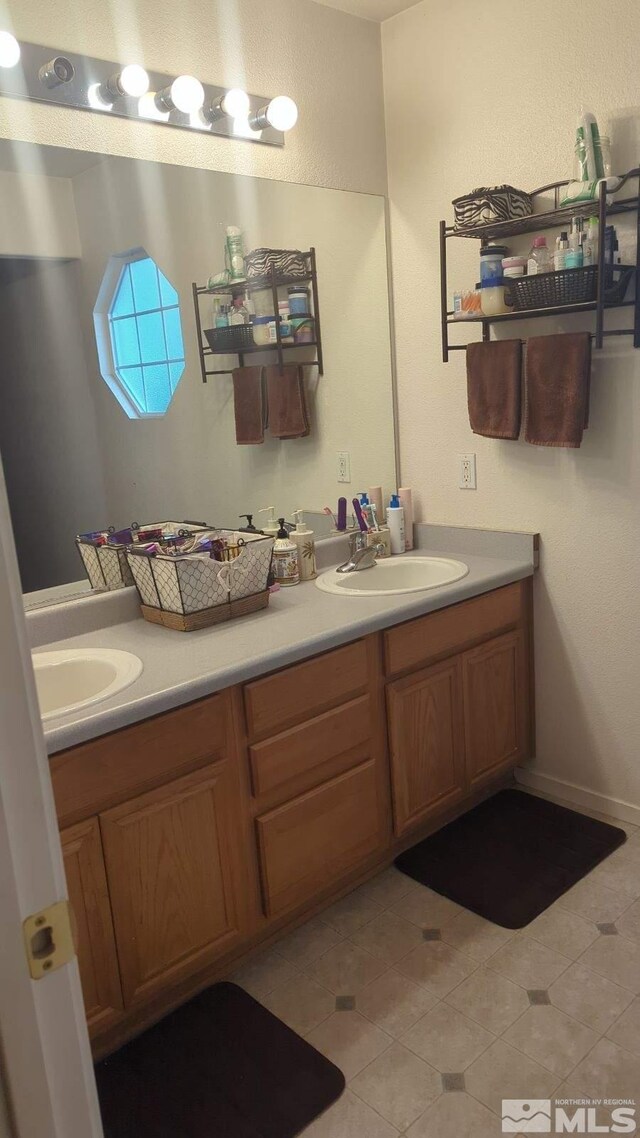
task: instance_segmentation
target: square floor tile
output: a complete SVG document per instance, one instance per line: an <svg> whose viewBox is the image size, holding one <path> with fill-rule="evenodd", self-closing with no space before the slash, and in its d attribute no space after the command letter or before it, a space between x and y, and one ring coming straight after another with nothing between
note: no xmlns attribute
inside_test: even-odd
<svg viewBox="0 0 640 1138"><path fill-rule="evenodd" d="M383 1119L365 1103L347 1089L338 1101L302 1132L302 1138L366 1138L397 1138L398 1131Z"/></svg>
<svg viewBox="0 0 640 1138"><path fill-rule="evenodd" d="M422 942L422 932L415 925L392 912L387 911L382 913L367 924L362 926L351 935L351 940L389 966L408 954L415 947Z"/></svg>
<svg viewBox="0 0 640 1138"><path fill-rule="evenodd" d="M640 849L629 849L626 845L613 853L594 870L591 875L595 881L617 892L629 895L632 900L640 897Z"/></svg>
<svg viewBox="0 0 640 1138"><path fill-rule="evenodd" d="M575 914L554 905L543 913L523 930L528 938L535 940L560 953L574 960L596 939L599 934L595 924Z"/></svg>
<svg viewBox="0 0 640 1138"><path fill-rule="evenodd" d="M481 963L485 961L515 935L513 931L505 929L468 910L464 910L445 924L442 929L442 936L444 940Z"/></svg>
<svg viewBox="0 0 640 1138"><path fill-rule="evenodd" d="M258 955L231 975L229 979L241 987L256 999L261 1000L282 983L291 980L298 975L299 970L272 949Z"/></svg>
<svg viewBox="0 0 640 1138"><path fill-rule="evenodd" d="M407 1138L498 1138L500 1122L494 1113L466 1093L451 1093L442 1095L407 1131Z"/></svg>
<svg viewBox="0 0 640 1138"><path fill-rule="evenodd" d="M308 976L300 974L284 982L266 996L262 1002L275 1015L300 1035L305 1035L330 1015L334 1011L335 997Z"/></svg>
<svg viewBox="0 0 640 1138"><path fill-rule="evenodd" d="M361 886L361 891L367 896L384 908L390 908L403 897L411 891L416 888L416 882L411 878L397 870L394 865L390 867Z"/></svg>
<svg viewBox="0 0 640 1138"><path fill-rule="evenodd" d="M401 1042L440 1072L463 1072L495 1039L494 1035L472 1020L461 1014L448 1005L441 1002L430 1011L403 1036Z"/></svg>
<svg viewBox="0 0 640 1138"><path fill-rule="evenodd" d="M366 1067L350 1084L350 1088L389 1122L403 1131L424 1112L427 1107L438 1098L442 1091L441 1078L435 1070L399 1043L395 1044Z"/></svg>
<svg viewBox="0 0 640 1138"><path fill-rule="evenodd" d="M368 985L358 993L356 1004L358 1010L393 1037L398 1038L429 1010L436 1002L436 996L405 976L392 969Z"/></svg>
<svg viewBox="0 0 640 1138"><path fill-rule="evenodd" d="M601 936L586 951L580 959L582 965L592 970L635 993L640 995L640 943L622 936Z"/></svg>
<svg viewBox="0 0 640 1138"><path fill-rule="evenodd" d="M322 955L342 939L340 935L319 918L314 918L276 943L276 951L291 963L303 969Z"/></svg>
<svg viewBox="0 0 640 1138"><path fill-rule="evenodd" d="M478 1022L486 1028L498 1036L526 1011L530 1004L527 994L522 988L498 973L482 967L446 996L446 1002Z"/></svg>
<svg viewBox="0 0 640 1138"><path fill-rule="evenodd" d="M340 900L322 912L321 920L342 936L347 937L354 933L357 929L371 920L383 910L381 906L373 900L360 888Z"/></svg>
<svg viewBox="0 0 640 1138"><path fill-rule="evenodd" d="M577 1064L595 1044L599 1038L598 1033L552 1006L533 1006L504 1033L504 1040L562 1078L566 1078Z"/></svg>
<svg viewBox="0 0 640 1138"><path fill-rule="evenodd" d="M477 963L442 941L429 941L421 944L399 962L397 966L398 970L429 990L435 995L442 998L467 977L477 968Z"/></svg>
<svg viewBox="0 0 640 1138"><path fill-rule="evenodd" d="M318 982L336 995L354 995L386 970L385 966L361 948L344 940L308 966L307 972Z"/></svg>
<svg viewBox="0 0 640 1138"><path fill-rule="evenodd" d="M632 993L607 979L588 969L581 963L576 963L566 970L550 988L549 993L552 1004L569 1015L602 1034L628 1006L634 997Z"/></svg>
<svg viewBox="0 0 640 1138"><path fill-rule="evenodd" d="M335 1012L327 1019L307 1035L308 1042L338 1066L342 1071L347 1081L352 1079L392 1043L391 1038L370 1021L366 1019L356 1011Z"/></svg>
<svg viewBox="0 0 640 1138"><path fill-rule="evenodd" d="M497 971L525 989L547 989L571 962L569 958L546 946L523 935L518 935L489 959L488 967Z"/></svg>
<svg viewBox="0 0 640 1138"><path fill-rule="evenodd" d="M614 1024L609 1028L608 1035L615 1043L640 1057L640 998L636 998Z"/></svg>
<svg viewBox="0 0 640 1138"><path fill-rule="evenodd" d="M465 1072L465 1083L469 1092L500 1116L503 1098L550 1098L561 1081L559 1077L504 1041L500 1038L478 1058Z"/></svg>
<svg viewBox="0 0 640 1138"><path fill-rule="evenodd" d="M571 1075L571 1082L580 1088L584 1094L599 1098L613 1097L637 1099L640 1086L640 1058L608 1039L601 1039Z"/></svg>
<svg viewBox="0 0 640 1138"><path fill-rule="evenodd" d="M440 895L428 888L413 882L413 889L391 906L394 912L422 928L442 928L445 922L451 919L461 912L461 907L447 898Z"/></svg>
<svg viewBox="0 0 640 1138"><path fill-rule="evenodd" d="M630 901L628 894L618 892L595 880L592 874L577 883L556 902L557 905L586 919L595 922L613 922L629 907Z"/></svg>
<svg viewBox="0 0 640 1138"><path fill-rule="evenodd" d="M640 901L635 901L615 922L619 933L634 940L640 941Z"/></svg>

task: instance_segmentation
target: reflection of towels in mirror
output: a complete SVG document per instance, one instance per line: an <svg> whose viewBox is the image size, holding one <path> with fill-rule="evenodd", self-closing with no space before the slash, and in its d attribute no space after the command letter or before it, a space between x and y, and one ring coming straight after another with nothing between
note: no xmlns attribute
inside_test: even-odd
<svg viewBox="0 0 640 1138"><path fill-rule="evenodd" d="M265 398L263 369L260 365L235 368L232 374L233 383L236 439L238 445L255 445L264 443L264 431L267 420L267 406Z"/></svg>
<svg viewBox="0 0 640 1138"><path fill-rule="evenodd" d="M269 430L273 436L282 439L305 437L310 433L309 417L304 384L304 370L301 365L289 364L284 366L282 374L278 365L273 365L266 368L266 376Z"/></svg>

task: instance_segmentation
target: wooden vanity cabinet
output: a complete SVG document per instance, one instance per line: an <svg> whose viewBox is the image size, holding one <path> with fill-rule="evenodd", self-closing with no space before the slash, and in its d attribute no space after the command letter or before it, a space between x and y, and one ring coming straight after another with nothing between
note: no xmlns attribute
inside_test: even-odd
<svg viewBox="0 0 640 1138"><path fill-rule="evenodd" d="M105 1054L200 989L232 971L244 954L301 922L392 861L393 855L459 814L509 779L514 765L532 753L531 648L531 581L517 583L372 635L53 756L51 770L71 903L76 916L79 964L89 1027L97 1054Z"/></svg>

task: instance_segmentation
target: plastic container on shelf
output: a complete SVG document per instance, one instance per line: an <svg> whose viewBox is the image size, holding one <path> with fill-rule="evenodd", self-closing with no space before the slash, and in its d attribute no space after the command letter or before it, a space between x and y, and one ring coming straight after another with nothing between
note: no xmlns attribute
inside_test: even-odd
<svg viewBox="0 0 640 1138"><path fill-rule="evenodd" d="M253 339L256 346L268 346L277 343L276 318L273 315L269 316L256 316L253 322Z"/></svg>
<svg viewBox="0 0 640 1138"><path fill-rule="evenodd" d="M505 288L503 284L498 285L493 285L481 288L481 301L482 315L487 316L494 316L503 314L509 311L509 307L505 300Z"/></svg>
<svg viewBox="0 0 640 1138"><path fill-rule="evenodd" d="M310 293L308 288L301 286L291 286L288 290L288 306L292 315L301 316L309 315L310 311L309 297Z"/></svg>
<svg viewBox="0 0 640 1138"><path fill-rule="evenodd" d="M483 288L495 286L501 282L502 278L502 262L508 251L506 246L497 245L482 247L480 257L480 272L481 284Z"/></svg>

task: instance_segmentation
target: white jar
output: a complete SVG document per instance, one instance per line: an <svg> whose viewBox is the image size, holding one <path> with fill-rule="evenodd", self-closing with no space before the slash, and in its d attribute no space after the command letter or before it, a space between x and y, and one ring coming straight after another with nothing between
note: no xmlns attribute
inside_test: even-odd
<svg viewBox="0 0 640 1138"><path fill-rule="evenodd" d="M482 315L490 317L506 313L509 309L505 303L505 290L503 285L481 288L481 301Z"/></svg>
<svg viewBox="0 0 640 1138"><path fill-rule="evenodd" d="M253 338L255 346L269 346L277 342L276 323L274 317L270 316L264 317L255 317L252 325L253 333Z"/></svg>

